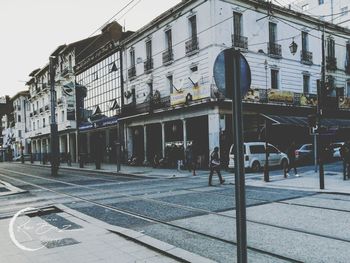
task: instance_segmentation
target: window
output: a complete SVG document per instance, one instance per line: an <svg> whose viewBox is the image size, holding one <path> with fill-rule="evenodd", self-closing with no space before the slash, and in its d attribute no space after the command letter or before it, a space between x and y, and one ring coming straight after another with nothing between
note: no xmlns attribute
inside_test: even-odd
<svg viewBox="0 0 350 263"><path fill-rule="evenodd" d="M18 130L18 137L21 138L22 136L22 131L20 130Z"/></svg>
<svg viewBox="0 0 350 263"><path fill-rule="evenodd" d="M302 11L307 11L309 8L309 4L306 4L302 6Z"/></svg>
<svg viewBox="0 0 350 263"><path fill-rule="evenodd" d="M303 93L305 94L309 94L310 92L310 75L306 74L304 74L303 77Z"/></svg>
<svg viewBox="0 0 350 263"><path fill-rule="evenodd" d="M33 122L33 131L35 131L35 122Z"/></svg>
<svg viewBox="0 0 350 263"><path fill-rule="evenodd" d="M134 67L135 65L135 51L132 47L130 50L130 61L131 67Z"/></svg>
<svg viewBox="0 0 350 263"><path fill-rule="evenodd" d="M167 78L169 88L171 95L174 91L173 82L173 75L168 75Z"/></svg>
<svg viewBox="0 0 350 263"><path fill-rule="evenodd" d="M45 118L43 118L43 128L45 128L46 127Z"/></svg>
<svg viewBox="0 0 350 263"><path fill-rule="evenodd" d="M64 122L65 120L64 111L62 111L61 114L61 122Z"/></svg>
<svg viewBox="0 0 350 263"><path fill-rule="evenodd" d="M277 24L272 22L269 22L269 42L272 43L276 43L277 37Z"/></svg>
<svg viewBox="0 0 350 263"><path fill-rule="evenodd" d="M264 145L254 145L250 146L250 153L253 154L261 154L265 153L265 149Z"/></svg>
<svg viewBox="0 0 350 263"><path fill-rule="evenodd" d="M146 54L147 60L151 59L152 57L152 44L151 40L148 40L146 43Z"/></svg>
<svg viewBox="0 0 350 263"><path fill-rule="evenodd" d="M334 58L335 56L335 42L333 38L328 38L327 49L327 53L328 57Z"/></svg>
<svg viewBox="0 0 350 263"><path fill-rule="evenodd" d="M346 95L348 96L346 97L350 97L350 80L348 80L347 83L347 90L345 91L347 91Z"/></svg>
<svg viewBox="0 0 350 263"><path fill-rule="evenodd" d="M93 81L98 79L98 72L97 71L93 73L92 74L92 79Z"/></svg>
<svg viewBox="0 0 350 263"><path fill-rule="evenodd" d="M69 70L72 70L72 57L70 54L68 59L69 63Z"/></svg>
<svg viewBox="0 0 350 263"><path fill-rule="evenodd" d="M242 34L242 14L234 12L233 13L233 19L234 35L237 36L241 36Z"/></svg>
<svg viewBox="0 0 350 263"><path fill-rule="evenodd" d="M308 33L306 32L302 32L302 51L308 51Z"/></svg>
<svg viewBox="0 0 350 263"><path fill-rule="evenodd" d="M168 50L172 50L172 32L170 28L169 30L165 31L166 48Z"/></svg>
<svg viewBox="0 0 350 263"><path fill-rule="evenodd" d="M275 153L276 154L280 152L274 147L270 145L267 146L268 152L269 153Z"/></svg>
<svg viewBox="0 0 350 263"><path fill-rule="evenodd" d="M271 69L271 88L274 89L278 89L279 87L279 71L275 69Z"/></svg>
<svg viewBox="0 0 350 263"><path fill-rule="evenodd" d="M190 68L191 72L197 72L198 70L198 66L193 66Z"/></svg>
<svg viewBox="0 0 350 263"><path fill-rule="evenodd" d="M40 123L38 119L37 121L37 127L39 130L40 127Z"/></svg>
<svg viewBox="0 0 350 263"><path fill-rule="evenodd" d="M324 0L318 0L318 4L320 5L324 4Z"/></svg>
<svg viewBox="0 0 350 263"><path fill-rule="evenodd" d="M21 122L21 115L19 115L17 116L18 122Z"/></svg>
<svg viewBox="0 0 350 263"><path fill-rule="evenodd" d="M197 38L197 26L196 17L195 15L189 18L190 28L190 35L192 38L193 39Z"/></svg>

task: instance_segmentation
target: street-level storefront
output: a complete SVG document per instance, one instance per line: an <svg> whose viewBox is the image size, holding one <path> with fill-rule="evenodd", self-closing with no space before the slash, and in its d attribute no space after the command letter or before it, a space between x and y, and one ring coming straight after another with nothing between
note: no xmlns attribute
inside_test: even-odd
<svg viewBox="0 0 350 263"><path fill-rule="evenodd" d="M118 118L116 116L107 118L107 117L96 120L92 122L86 122L81 124L79 128L79 153L83 158L85 162L95 162L98 158L101 162L110 163L117 163L117 153L118 131Z"/></svg>

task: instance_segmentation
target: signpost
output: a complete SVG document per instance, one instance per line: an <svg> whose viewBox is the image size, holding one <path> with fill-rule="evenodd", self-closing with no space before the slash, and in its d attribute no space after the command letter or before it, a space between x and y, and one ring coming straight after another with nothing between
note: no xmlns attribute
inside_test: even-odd
<svg viewBox="0 0 350 263"><path fill-rule="evenodd" d="M236 222L237 244L237 263L247 263L247 245L246 222L245 182L244 167L243 129L242 99L250 88L251 80L251 74L249 65L241 53L237 50L231 48L223 51L219 54L215 62L214 69L214 78L219 91L227 96L225 97L231 96L232 100L233 126L234 149L235 163L235 186L236 208Z"/></svg>

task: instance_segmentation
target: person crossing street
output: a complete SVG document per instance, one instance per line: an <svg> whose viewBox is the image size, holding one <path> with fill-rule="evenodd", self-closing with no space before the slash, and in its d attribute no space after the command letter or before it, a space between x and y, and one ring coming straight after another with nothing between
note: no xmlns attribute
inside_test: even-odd
<svg viewBox="0 0 350 263"><path fill-rule="evenodd" d="M211 153L210 158L210 165L209 163L210 168L209 183L209 184L207 185L212 186L212 177L214 173L215 172L216 172L219 178L220 182L220 184L223 184L225 181L222 177L220 169L220 162L219 151L219 147L215 147L213 152Z"/></svg>

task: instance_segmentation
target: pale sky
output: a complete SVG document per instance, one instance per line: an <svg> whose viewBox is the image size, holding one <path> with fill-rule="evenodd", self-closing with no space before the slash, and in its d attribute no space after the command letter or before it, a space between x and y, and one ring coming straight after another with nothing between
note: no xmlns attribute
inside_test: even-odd
<svg viewBox="0 0 350 263"><path fill-rule="evenodd" d="M48 61L49 56L60 44L68 44L88 37L132 0L0 0L0 31L1 35L0 50L0 96L7 95L13 96L19 91L26 89L25 82L30 79L28 76L34 69L43 67ZM181 1L182 0L136 0L122 13L115 18L123 26L125 22L126 30L136 30L140 28L160 14ZM122 15L132 8L125 16Z"/></svg>

